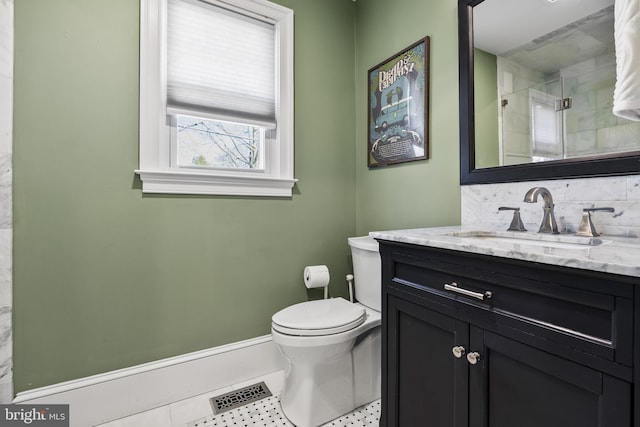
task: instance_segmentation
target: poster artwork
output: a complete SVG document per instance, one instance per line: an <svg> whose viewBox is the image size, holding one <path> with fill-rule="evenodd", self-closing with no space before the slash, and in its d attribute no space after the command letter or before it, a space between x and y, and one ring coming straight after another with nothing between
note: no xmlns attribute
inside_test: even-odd
<svg viewBox="0 0 640 427"><path fill-rule="evenodd" d="M428 120L427 107L429 38L427 37L370 70L369 69L368 144L368 166L371 167L416 160L428 159L428 134L427 130Z"/></svg>

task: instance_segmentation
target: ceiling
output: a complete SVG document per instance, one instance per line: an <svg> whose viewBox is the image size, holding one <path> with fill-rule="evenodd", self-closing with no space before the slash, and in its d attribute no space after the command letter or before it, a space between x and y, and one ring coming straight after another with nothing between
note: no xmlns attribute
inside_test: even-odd
<svg viewBox="0 0 640 427"><path fill-rule="evenodd" d="M558 0L552 3L547 0L486 0L474 8L473 14L474 36L474 46L487 52L503 57L544 72L551 72L559 69L608 52L614 52L613 17L613 0Z"/></svg>

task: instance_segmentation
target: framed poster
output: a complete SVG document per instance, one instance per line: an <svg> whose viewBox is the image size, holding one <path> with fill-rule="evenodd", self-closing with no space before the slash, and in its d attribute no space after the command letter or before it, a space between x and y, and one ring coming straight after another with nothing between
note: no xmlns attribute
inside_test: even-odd
<svg viewBox="0 0 640 427"><path fill-rule="evenodd" d="M368 72L368 137L367 150L368 166L373 167L418 160L428 159L428 99L429 77L429 36L421 40L372 68Z"/></svg>

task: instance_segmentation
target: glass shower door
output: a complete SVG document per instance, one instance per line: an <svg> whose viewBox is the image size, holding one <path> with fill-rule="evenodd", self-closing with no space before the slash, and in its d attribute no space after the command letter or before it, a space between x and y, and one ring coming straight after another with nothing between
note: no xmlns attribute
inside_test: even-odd
<svg viewBox="0 0 640 427"><path fill-rule="evenodd" d="M499 117L500 122L501 156L503 165L537 162L562 158L563 154L563 142L564 122L562 112L562 82L560 79L530 86L501 96L501 111Z"/></svg>

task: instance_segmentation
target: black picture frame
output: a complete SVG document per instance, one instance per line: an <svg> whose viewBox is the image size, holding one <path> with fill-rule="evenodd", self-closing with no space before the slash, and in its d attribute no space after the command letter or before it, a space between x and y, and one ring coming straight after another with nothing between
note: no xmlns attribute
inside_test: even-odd
<svg viewBox="0 0 640 427"><path fill-rule="evenodd" d="M413 161L428 159L429 145L429 50L430 40L427 36L385 60L368 70L368 130L367 150L368 168Z"/></svg>

